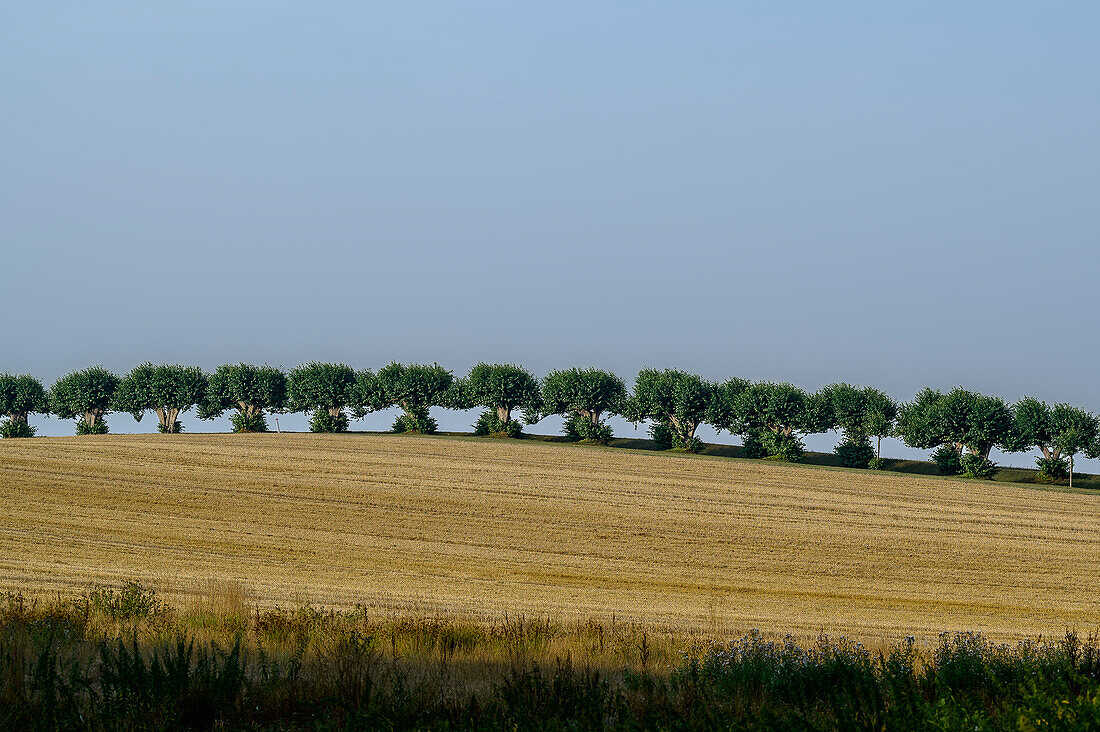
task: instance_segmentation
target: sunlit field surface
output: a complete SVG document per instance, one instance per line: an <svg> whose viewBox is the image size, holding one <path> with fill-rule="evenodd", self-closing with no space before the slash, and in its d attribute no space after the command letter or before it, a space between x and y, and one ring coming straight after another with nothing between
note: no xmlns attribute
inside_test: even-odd
<svg viewBox="0 0 1100 732"><path fill-rule="evenodd" d="M734 636L753 628L808 637L824 633L893 641L909 634L930 641L943 630L979 631L999 640L1100 628L1100 495L985 482L549 443L408 435L196 434L0 440L0 589L57 596L136 579L158 587L162 596L184 602L212 581L235 583L259 606L364 606L372 612L493 620L508 612L548 616L567 621L618 619L695 634Z"/></svg>

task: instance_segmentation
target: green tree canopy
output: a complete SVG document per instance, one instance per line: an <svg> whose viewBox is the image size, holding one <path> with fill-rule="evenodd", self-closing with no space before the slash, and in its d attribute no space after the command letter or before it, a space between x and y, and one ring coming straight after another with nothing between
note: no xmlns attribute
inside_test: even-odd
<svg viewBox="0 0 1100 732"><path fill-rule="evenodd" d="M627 392L624 381L613 373L595 368L570 368L550 371L543 381L542 389L543 411L547 414L567 415L572 414L578 415L594 426L599 425L604 414L624 414Z"/></svg>
<svg viewBox="0 0 1100 732"><path fill-rule="evenodd" d="M1011 451L1013 447L1013 416L1003 399L957 388L946 394L927 388L919 393L912 402L903 405L898 409L897 432L908 446L920 449L933 449L944 445L961 455L964 449L976 457L987 460L992 447L998 446Z"/></svg>
<svg viewBox="0 0 1100 732"><path fill-rule="evenodd" d="M359 403L358 394L358 376L352 368L344 364L310 362L289 372L287 380L287 409L292 412L314 412L310 430L317 432L342 432L348 430L348 419L344 409L351 406L354 410Z"/></svg>
<svg viewBox="0 0 1100 732"><path fill-rule="evenodd" d="M136 367L120 380L113 398L113 410L121 412L129 412L139 423L146 411L152 411L157 415L159 431L163 433L179 433L182 429L177 417L204 400L207 386L207 379L201 368L178 365L156 365L147 362Z"/></svg>
<svg viewBox="0 0 1100 732"><path fill-rule="evenodd" d="M435 428L434 420L430 418L429 411L432 406L450 406L453 394L452 385L454 380L451 372L436 363L430 365L416 364L406 365L394 362L380 370L376 376L378 392L386 406L399 406L405 412L395 425L396 430L415 432L433 432Z"/></svg>
<svg viewBox="0 0 1100 732"><path fill-rule="evenodd" d="M872 436L878 439L876 457L880 456L882 438L890 435L897 415L897 405L887 394L872 387L859 387L844 383L825 386L818 394L822 410L822 416L829 429L841 429L845 441L849 443L862 443Z"/></svg>
<svg viewBox="0 0 1100 732"><path fill-rule="evenodd" d="M30 413L47 414L50 410L48 395L41 382L31 375L17 375L2 373L0 377L0 415L6 415L10 421L26 423Z"/></svg>
<svg viewBox="0 0 1100 732"><path fill-rule="evenodd" d="M1079 438L1084 438L1086 444L1091 441L1090 434L1095 434L1097 429L1097 418L1082 409L1062 403L1051 406L1044 402L1030 397L1024 397L1013 406L1013 427L1009 441L1011 451L1024 451L1037 448L1047 460L1058 460L1065 451L1061 444L1079 445ZM1073 452L1079 452L1084 448L1080 446Z"/></svg>
<svg viewBox="0 0 1100 732"><path fill-rule="evenodd" d="M627 402L624 416L633 421L651 420L667 426L672 432L674 446L690 449L698 449L699 445L695 433L698 427L706 418L715 388L714 384L697 375L675 369L642 369L637 376L632 397Z"/></svg>
<svg viewBox="0 0 1100 732"><path fill-rule="evenodd" d="M55 383L49 393L50 412L63 419L78 418L77 433L102 432L106 429L104 418L111 410L111 403L120 378L101 366L94 366L65 375Z"/></svg>
<svg viewBox="0 0 1100 732"><path fill-rule="evenodd" d="M241 363L220 366L209 379L206 396L199 408L198 415L201 419L213 419L234 408L238 413L230 418L235 430L241 432L266 432L267 426L264 411L278 413L285 407L287 383L285 374L278 368Z"/></svg>
<svg viewBox="0 0 1100 732"><path fill-rule="evenodd" d="M452 405L462 409L479 406L496 411L498 425L507 425L512 419L511 414L514 409L522 408L526 421L530 424L538 421L541 405L541 392L538 381L531 373L519 366L508 364L494 364L480 363L473 367L466 378L454 384L453 393L461 396L452 397Z"/></svg>
<svg viewBox="0 0 1100 732"><path fill-rule="evenodd" d="M558 414L566 417L564 428L566 435L572 438L603 444L608 443L613 435L611 427L603 422L604 415L624 413L628 396L626 387L621 378L607 371L594 368L571 368L562 370L554 370L547 374L542 383L542 411L546 414Z"/></svg>
<svg viewBox="0 0 1100 732"><path fill-rule="evenodd" d="M762 440L765 451L793 460L799 458L803 452L800 434L811 434L828 429L829 417L823 400L790 383L762 381L749 383L742 379L734 379L726 382L719 390L710 410L710 422L718 429L725 429L734 434L742 435L748 447Z"/></svg>

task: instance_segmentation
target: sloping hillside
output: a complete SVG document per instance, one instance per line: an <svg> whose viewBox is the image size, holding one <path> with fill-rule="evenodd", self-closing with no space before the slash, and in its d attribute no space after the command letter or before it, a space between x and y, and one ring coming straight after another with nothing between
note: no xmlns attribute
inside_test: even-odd
<svg viewBox="0 0 1100 732"><path fill-rule="evenodd" d="M612 616L707 632L736 633L751 627L810 635L822 630L866 637L929 636L946 629L980 630L1002 638L1100 627L1100 496L981 482L522 441L388 435L225 435L145 435L0 441L0 588L56 593L135 578L158 583L170 593L188 594L210 579L239 581L258 602L287 605L299 602L401 611L488 615L519 611L573 618Z"/></svg>

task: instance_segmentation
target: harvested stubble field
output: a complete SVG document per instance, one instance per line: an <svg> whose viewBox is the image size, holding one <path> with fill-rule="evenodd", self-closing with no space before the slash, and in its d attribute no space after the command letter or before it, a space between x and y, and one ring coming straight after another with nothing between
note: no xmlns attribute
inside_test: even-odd
<svg viewBox="0 0 1100 732"><path fill-rule="evenodd" d="M212 581L238 583L261 605L367 606L371 612L489 619L516 612L573 621L615 618L693 634L732 636L751 628L809 636L823 632L874 640L914 635L927 641L943 630L979 630L998 640L1100 628L1100 496L1002 484L526 441L368 434L194 435L117 436L0 440L0 590L62 594L136 578L157 585L168 598L200 591Z"/></svg>

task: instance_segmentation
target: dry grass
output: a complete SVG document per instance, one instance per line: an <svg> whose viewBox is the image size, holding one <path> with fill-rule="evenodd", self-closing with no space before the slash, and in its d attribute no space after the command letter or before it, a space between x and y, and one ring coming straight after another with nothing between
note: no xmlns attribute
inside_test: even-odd
<svg viewBox="0 0 1100 732"><path fill-rule="evenodd" d="M696 456L642 453L527 441L509 442L441 437L283 434L279 435L140 435L0 440L0 589L67 593L133 578L156 584L168 598L225 603L364 605L372 612L490 620L508 613L545 614L568 623L612 618L708 635L737 635L752 627L778 632L847 634L867 640L894 640L910 633L927 640L942 630L972 629L1002 640L1100 626L1100 496L980 482L836 470Z"/></svg>

